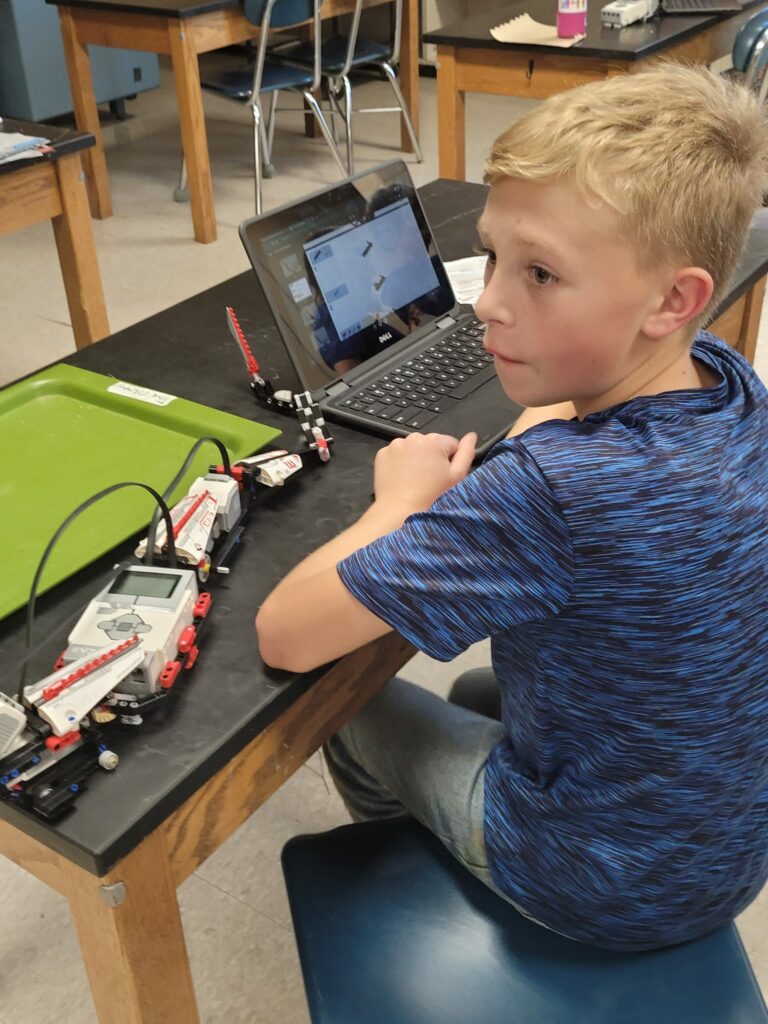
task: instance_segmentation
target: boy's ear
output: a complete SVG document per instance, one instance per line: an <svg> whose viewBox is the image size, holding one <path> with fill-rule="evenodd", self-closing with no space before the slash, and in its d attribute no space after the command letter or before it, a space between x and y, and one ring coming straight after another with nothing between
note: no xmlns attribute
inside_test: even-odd
<svg viewBox="0 0 768 1024"><path fill-rule="evenodd" d="M648 337L658 339L668 336L698 317L706 307L710 300L714 289L714 282L708 271L699 267L686 267L675 271L670 279L665 282L667 289L656 309L647 316L643 330Z"/></svg>

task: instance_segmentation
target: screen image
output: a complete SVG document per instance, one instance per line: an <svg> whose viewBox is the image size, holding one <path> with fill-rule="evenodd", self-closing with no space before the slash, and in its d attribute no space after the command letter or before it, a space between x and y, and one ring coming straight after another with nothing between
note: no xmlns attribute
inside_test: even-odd
<svg viewBox="0 0 768 1024"><path fill-rule="evenodd" d="M375 323L382 322L396 310L407 310L410 304L440 286L437 276L408 199L403 199L377 212L370 221L354 226L348 226L303 247L338 337L342 342Z"/></svg>
<svg viewBox="0 0 768 1024"><path fill-rule="evenodd" d="M397 161L331 187L322 193L242 224L240 234L304 387L321 388L452 310L455 299L405 163Z"/></svg>
<svg viewBox="0 0 768 1024"><path fill-rule="evenodd" d="M146 573L130 570L126 570L117 577L107 593L150 598L167 599L172 595L181 577L173 574L157 573Z"/></svg>

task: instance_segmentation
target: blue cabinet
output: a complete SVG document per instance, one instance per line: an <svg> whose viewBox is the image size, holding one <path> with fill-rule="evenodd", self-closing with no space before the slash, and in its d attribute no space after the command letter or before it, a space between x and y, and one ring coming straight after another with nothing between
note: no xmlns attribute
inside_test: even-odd
<svg viewBox="0 0 768 1024"><path fill-rule="evenodd" d="M0 0L0 115L34 121L41 121L72 111L72 103L60 30L57 8L41 0ZM157 55L148 53L101 47L89 47L97 103L122 99L159 85L159 71Z"/></svg>

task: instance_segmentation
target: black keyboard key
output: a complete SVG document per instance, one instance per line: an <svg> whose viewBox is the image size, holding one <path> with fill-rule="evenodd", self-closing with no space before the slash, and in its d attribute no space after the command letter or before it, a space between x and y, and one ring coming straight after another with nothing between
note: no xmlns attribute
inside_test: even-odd
<svg viewBox="0 0 768 1024"><path fill-rule="evenodd" d="M487 365L486 367L456 386L451 392L452 396L459 399L464 397L495 376L495 368L491 365Z"/></svg>
<svg viewBox="0 0 768 1024"><path fill-rule="evenodd" d="M433 402L427 407L436 414L441 414L449 411L456 404L454 400L447 396L441 396L440 398Z"/></svg>
<svg viewBox="0 0 768 1024"><path fill-rule="evenodd" d="M425 426L434 419L436 415L428 410L420 410L417 415L407 421L407 425L417 430L421 430Z"/></svg>
<svg viewBox="0 0 768 1024"><path fill-rule="evenodd" d="M417 417L417 415L423 411L415 407L409 405L394 416L392 417L392 421L404 425L409 425L411 420Z"/></svg>

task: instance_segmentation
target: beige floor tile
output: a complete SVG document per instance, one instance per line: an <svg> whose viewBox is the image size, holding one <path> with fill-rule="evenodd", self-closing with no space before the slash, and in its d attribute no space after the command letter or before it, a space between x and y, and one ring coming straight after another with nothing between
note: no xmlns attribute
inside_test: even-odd
<svg viewBox="0 0 768 1024"><path fill-rule="evenodd" d="M302 981L292 931L279 926L244 903L224 893L194 875L181 888L180 903L198 1004L203 1024L307 1024L308 1018Z"/></svg>
<svg viewBox="0 0 768 1024"><path fill-rule="evenodd" d="M768 884L757 898L737 920L737 926L751 964L766 1001L768 1001Z"/></svg>
<svg viewBox="0 0 768 1024"><path fill-rule="evenodd" d="M318 755L309 767L301 768L214 854L196 871L199 877L253 908L285 928L291 928L291 919L280 866L280 853L287 840L296 834L320 832L349 823L350 819Z"/></svg>
<svg viewBox="0 0 768 1024"><path fill-rule="evenodd" d="M96 1018L74 928L65 899L14 864L0 857L0 1009L0 1019L9 1024L95 1024Z"/></svg>

